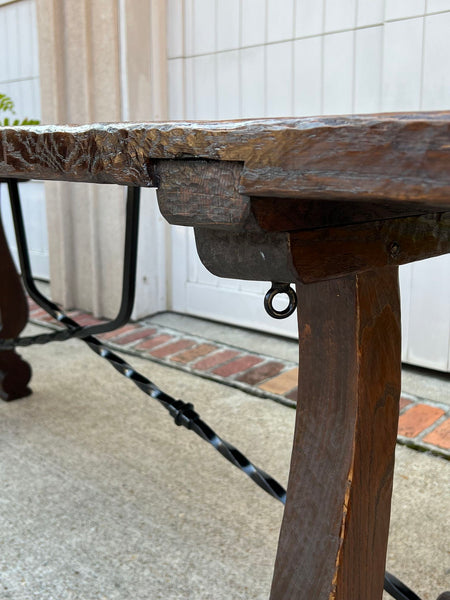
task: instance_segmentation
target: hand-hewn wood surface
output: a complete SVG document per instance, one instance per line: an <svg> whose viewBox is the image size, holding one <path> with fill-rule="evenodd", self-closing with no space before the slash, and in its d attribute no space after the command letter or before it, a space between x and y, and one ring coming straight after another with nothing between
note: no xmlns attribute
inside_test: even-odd
<svg viewBox="0 0 450 600"><path fill-rule="evenodd" d="M17 337L27 323L28 315L28 306L22 285L11 257L5 236L0 214L0 338L6 339ZM12 400L29 395L32 391L27 387L31 377L31 369L28 363L21 358L15 351L0 351L0 398L4 400Z"/></svg>
<svg viewBox="0 0 450 600"><path fill-rule="evenodd" d="M299 395L286 507L281 532L272 590L271 600L381 600L388 530L400 387L400 319L397 271L396 267L299 287Z"/></svg>
<svg viewBox="0 0 450 600"><path fill-rule="evenodd" d="M299 278L305 283L338 277L351 273L356 273L387 266L399 265L440 255L450 252L450 212L371 222L362 224L295 232L290 235L290 245Z"/></svg>
<svg viewBox="0 0 450 600"><path fill-rule="evenodd" d="M450 112L408 114L192 123L103 124L0 129L0 176L150 186L157 186L161 210L170 222L194 226L200 255L207 266L219 275L249 279L299 280L300 379L298 412L287 500L272 590L272 600L381 600L400 389L400 321L396 265L449 251L450 169ZM17 280L12 274L4 238L0 237L0 274L18 295ZM16 335L23 325L23 318L11 329L8 335ZM306 286L300 282L320 281Z"/></svg>
<svg viewBox="0 0 450 600"><path fill-rule="evenodd" d="M251 120L243 121L173 123L103 124L79 126L45 126L1 129L0 176L125 184L151 186L157 183L155 161L162 159L206 159L243 162L239 193L253 196L294 197L304 199L335 199L394 202L405 201L444 210L450 208L450 112L410 114Z"/></svg>

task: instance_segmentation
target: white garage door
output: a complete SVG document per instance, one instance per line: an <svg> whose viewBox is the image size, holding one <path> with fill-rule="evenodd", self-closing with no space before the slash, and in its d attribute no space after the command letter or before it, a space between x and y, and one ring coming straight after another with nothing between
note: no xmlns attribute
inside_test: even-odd
<svg viewBox="0 0 450 600"><path fill-rule="evenodd" d="M35 0L20 0L6 4L0 2L0 38L1 42L0 61L0 92L11 97L15 104L15 115L0 112L0 118L9 117L40 119L39 68ZM44 184L40 182L29 182L20 186L27 234L33 270L36 276L45 279L49 279L49 264L45 204ZM1 212L6 234L15 259L17 257L6 187L3 183L0 187Z"/></svg>
<svg viewBox="0 0 450 600"><path fill-rule="evenodd" d="M171 0L168 4L168 57L169 115L171 119L223 119L252 117L359 113L450 109L448 66L450 62L450 9L437 9L434 3L415 3L353 2L345 3L268 0L264 2L249 0ZM295 336L295 322L275 322L264 314L262 299L268 285L219 279L212 276L199 264L191 233L174 228L172 235L172 306L176 310L263 330ZM450 257L444 257L424 266L420 263L402 269L402 300L404 316L403 360L413 364L450 372Z"/></svg>

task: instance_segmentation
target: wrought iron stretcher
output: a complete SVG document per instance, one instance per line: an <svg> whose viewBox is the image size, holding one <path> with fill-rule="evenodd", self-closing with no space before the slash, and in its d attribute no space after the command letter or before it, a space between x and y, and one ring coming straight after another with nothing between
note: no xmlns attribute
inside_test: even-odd
<svg viewBox="0 0 450 600"><path fill-rule="evenodd" d="M299 346L302 371L287 499L270 599L307 598L346 600L380 600L382 594L400 388L400 322L397 265L450 251L450 113L417 114L197 123L104 124L79 127L43 127L9 128L1 130L0 177L11 179L33 178L157 187L161 212L172 223L194 226L199 254L207 267L220 276L296 283L299 300ZM15 338L25 323L19 288L8 266L9 294L17 300L2 308L4 338ZM13 350L3 351L0 367L6 377L14 371L16 394L26 393L29 373ZM387 577L396 598L418 598L399 581ZM4 264L9 264L5 242L0 247ZM315 368L316 364L327 364L326 376ZM326 498L321 490L331 490Z"/></svg>

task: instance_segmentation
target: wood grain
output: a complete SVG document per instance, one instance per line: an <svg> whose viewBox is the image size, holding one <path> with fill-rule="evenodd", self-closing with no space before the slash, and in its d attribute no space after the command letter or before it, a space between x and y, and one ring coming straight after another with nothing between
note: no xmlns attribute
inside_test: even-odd
<svg viewBox="0 0 450 600"><path fill-rule="evenodd" d="M291 248L299 278L305 283L338 277L352 273L356 273L386 266L400 265L444 254L450 252L450 212L371 222L362 224L295 232L290 235Z"/></svg>
<svg viewBox="0 0 450 600"><path fill-rule="evenodd" d="M28 319L28 306L21 282L14 265L6 240L0 214L0 284L1 288L0 301L0 338L6 339L18 336L25 326ZM31 376L31 369L28 363L21 358L15 351L0 351L0 398L9 401L27 396L32 392L28 386Z"/></svg>
<svg viewBox="0 0 450 600"><path fill-rule="evenodd" d="M175 160L171 161L158 161L155 168L156 176L158 204L161 212L168 222L172 224L199 227L207 227L216 229L239 230L244 229L251 216L250 207L250 199L238 192L240 178L242 170L242 164L236 162L196 160Z"/></svg>
<svg viewBox="0 0 450 600"><path fill-rule="evenodd" d="M51 179L148 186L155 186L155 162L159 160L182 159L205 159L244 162L239 191L243 195L288 198L294 194L297 199L338 199L394 203L406 202L441 210L450 209L450 112L404 114L250 120L245 121L102 124L79 126L47 126L2 129L0 137L0 177Z"/></svg>
<svg viewBox="0 0 450 600"><path fill-rule="evenodd" d="M331 600L381 600L389 519L400 388L400 317L397 271L395 267L306 286L299 284L299 395L286 507L282 526L270 600L302 599Z"/></svg>

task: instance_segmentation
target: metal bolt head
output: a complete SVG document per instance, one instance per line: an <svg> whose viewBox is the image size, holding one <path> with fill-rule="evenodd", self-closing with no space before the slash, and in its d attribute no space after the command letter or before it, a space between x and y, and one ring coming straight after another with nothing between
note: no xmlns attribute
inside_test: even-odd
<svg viewBox="0 0 450 600"><path fill-rule="evenodd" d="M400 245L396 242L392 242L389 246L389 253L392 258L397 258L400 253Z"/></svg>

